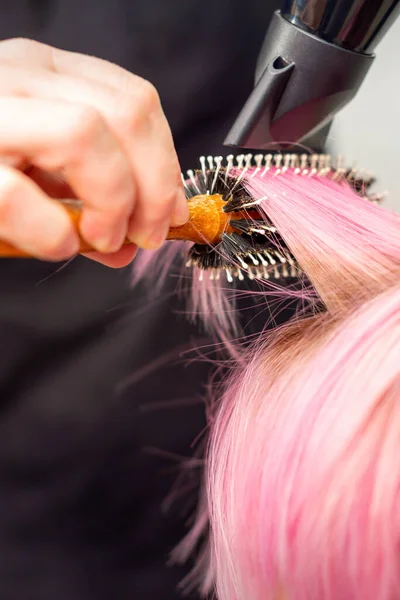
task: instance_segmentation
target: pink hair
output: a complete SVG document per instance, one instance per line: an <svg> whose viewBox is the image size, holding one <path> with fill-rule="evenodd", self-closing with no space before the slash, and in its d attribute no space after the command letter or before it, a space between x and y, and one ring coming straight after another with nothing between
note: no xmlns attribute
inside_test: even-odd
<svg viewBox="0 0 400 600"><path fill-rule="evenodd" d="M379 296L339 323L325 315L283 329L270 347L255 354L240 378L231 384L214 423L209 451L208 484L212 538L212 557L219 600L278 600L280 594L287 600L340 599L391 600L400 596L399 516L400 468L398 458L400 434L400 287L395 288Z"/></svg>
<svg viewBox="0 0 400 600"><path fill-rule="evenodd" d="M399 532L398 528L400 469L398 461L400 427L400 217L361 199L349 185L312 174L303 177L290 168L283 175L272 169L265 173L249 170L243 183L299 262L325 309L311 317L302 316L257 340L246 350L238 350L238 369L230 375L210 417L210 433L204 501L200 506L196 525L174 555L182 559L193 549L209 516L210 543L199 567L205 593L213 584L219 600L392 600L400 596ZM206 279L201 302L196 304L196 310L215 312L219 335L234 324L225 320L228 299L215 295L214 283ZM273 289L267 281L263 293Z"/></svg>
<svg viewBox="0 0 400 600"><path fill-rule="evenodd" d="M371 295L391 285L396 271L400 269L400 216L389 212L357 195L350 185L333 181L325 177L301 177L290 170L281 176L249 177L246 181L246 187L253 197L263 197L261 208L277 228L329 310L335 313L354 303L369 299Z"/></svg>
<svg viewBox="0 0 400 600"><path fill-rule="evenodd" d="M266 197L261 206L300 263L326 307L325 313L286 325L252 349L246 365L228 383L213 422L208 457L207 481L211 534L211 567L219 600L356 600L390 600L400 597L399 513L400 469L398 458L400 435L400 218L367 202L345 188L321 179L312 181L288 173L283 178L248 179L248 188L254 197Z"/></svg>

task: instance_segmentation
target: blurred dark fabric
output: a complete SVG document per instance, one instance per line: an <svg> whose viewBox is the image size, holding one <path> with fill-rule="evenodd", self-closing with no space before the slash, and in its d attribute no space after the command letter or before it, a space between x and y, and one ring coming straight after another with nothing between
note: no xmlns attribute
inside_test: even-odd
<svg viewBox="0 0 400 600"><path fill-rule="evenodd" d="M202 334L179 314L180 300L168 293L150 305L143 289L129 290L130 269L114 271L80 258L65 266L29 261L0 261L0 340L2 349L0 365L0 600L175 600L180 596L175 588L187 569L165 567L168 553L184 533L187 514L183 511L196 496L194 487L166 513L161 509L178 475L179 463L174 457L188 457L193 453L192 442L204 428L204 409L200 399L211 368L206 362L193 362L188 366L177 359L180 346L198 344ZM196 166L199 154L223 153L220 143L251 89L256 57L276 3L264 0L118 0L20 0L13 2L0 0L0 38L29 37L66 49L103 57L149 79L158 88L184 169ZM173 360L153 370L150 365L169 352ZM169 282L171 291L176 283L172 277ZM139 377L143 366L149 370Z"/></svg>

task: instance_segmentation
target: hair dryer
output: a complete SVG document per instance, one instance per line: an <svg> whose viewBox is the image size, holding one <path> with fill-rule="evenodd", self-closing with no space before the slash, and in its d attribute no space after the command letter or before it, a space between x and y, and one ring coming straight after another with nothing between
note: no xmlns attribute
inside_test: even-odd
<svg viewBox="0 0 400 600"><path fill-rule="evenodd" d="M351 101L360 87L374 60L374 49L400 13L400 0L284 0L281 10L275 12L260 53L256 69L255 86L253 91L226 138L225 145L249 149L287 149L297 144L308 146L314 151L322 151L334 116ZM399 57L392 57L395 65Z"/></svg>

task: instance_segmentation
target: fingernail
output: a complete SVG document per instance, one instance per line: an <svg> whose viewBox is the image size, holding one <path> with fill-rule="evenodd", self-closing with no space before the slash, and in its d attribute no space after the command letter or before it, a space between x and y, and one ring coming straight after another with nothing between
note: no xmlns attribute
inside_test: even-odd
<svg viewBox="0 0 400 600"><path fill-rule="evenodd" d="M165 241L168 234L169 229L170 225L169 222L167 222L158 226L158 227L147 239L142 246L144 249L155 250L161 247Z"/></svg>
<svg viewBox="0 0 400 600"><path fill-rule="evenodd" d="M115 252L119 249L119 245L116 242L117 239L120 240L120 234L116 237L113 231L112 233L108 233L98 238L93 241L93 246L95 250L101 253L106 254Z"/></svg>
<svg viewBox="0 0 400 600"><path fill-rule="evenodd" d="M180 190L175 205L174 210L171 216L171 226L181 226L187 223L189 219L190 214L189 213L188 203L184 192Z"/></svg>

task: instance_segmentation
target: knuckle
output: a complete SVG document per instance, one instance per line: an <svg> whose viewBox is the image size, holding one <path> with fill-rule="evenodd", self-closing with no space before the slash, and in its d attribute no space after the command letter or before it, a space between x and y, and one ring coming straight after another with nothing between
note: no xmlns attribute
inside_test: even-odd
<svg viewBox="0 0 400 600"><path fill-rule="evenodd" d="M77 149L82 152L92 145L95 139L104 132L105 127L105 123L101 115L94 108L83 106L74 110L74 114L66 132L67 138L67 144L72 148L75 154Z"/></svg>
<svg viewBox="0 0 400 600"><path fill-rule="evenodd" d="M159 95L156 89L153 84L146 80L142 80L139 87L138 94L141 106L143 110L147 113L151 113L158 109L160 105L160 100Z"/></svg>
<svg viewBox="0 0 400 600"><path fill-rule="evenodd" d="M161 105L158 93L155 87L149 82L145 80L141 80L137 85L133 93L120 97L117 103L118 109L118 121L130 132L135 130L144 123L146 123L153 114L160 110Z"/></svg>

